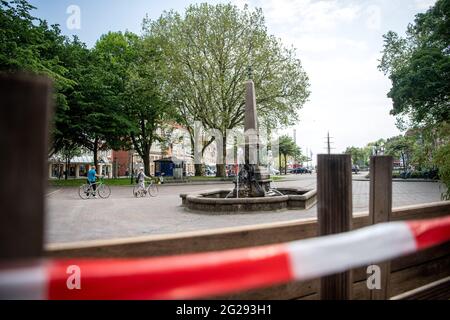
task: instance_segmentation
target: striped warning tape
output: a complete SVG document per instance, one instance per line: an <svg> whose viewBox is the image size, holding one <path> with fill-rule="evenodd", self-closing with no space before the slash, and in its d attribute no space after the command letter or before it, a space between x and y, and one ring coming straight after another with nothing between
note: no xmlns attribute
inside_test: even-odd
<svg viewBox="0 0 450 320"><path fill-rule="evenodd" d="M188 299L223 294L327 275L418 251L450 240L450 216L428 220L394 222L378 224L350 232L281 244L197 254L140 259L94 259L54 260L42 261L32 266L20 267L2 267L0 274L0 298L5 299L178 299ZM76 274L71 270L80 270L80 287L69 289L68 284Z"/></svg>

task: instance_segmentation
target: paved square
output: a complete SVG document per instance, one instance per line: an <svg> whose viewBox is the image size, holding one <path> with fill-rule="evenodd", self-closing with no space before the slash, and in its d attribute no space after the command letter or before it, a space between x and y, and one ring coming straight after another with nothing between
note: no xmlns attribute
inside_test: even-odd
<svg viewBox="0 0 450 320"><path fill-rule="evenodd" d="M214 215L186 212L181 206L180 193L221 188L232 188L232 184L210 184L206 185L163 185L159 187L159 195L154 198L133 198L131 187L112 187L112 193L109 199L80 200L77 188L65 188L57 190L49 190L47 198L46 243L57 243L87 240L117 238L157 234L162 234L218 228L316 217L316 206L308 210L296 210L270 213L266 212L256 213ZM444 190L444 186L437 182L393 182L393 207L440 201L440 195ZM369 193L369 182L353 180L353 204L354 212L368 211ZM315 175L301 175L289 177L296 180L273 183L276 187L315 187L316 181Z"/></svg>

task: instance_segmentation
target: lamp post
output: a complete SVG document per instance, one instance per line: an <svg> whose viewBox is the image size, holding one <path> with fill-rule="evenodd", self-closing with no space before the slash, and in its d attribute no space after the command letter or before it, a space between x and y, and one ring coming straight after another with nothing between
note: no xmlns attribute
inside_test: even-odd
<svg viewBox="0 0 450 320"><path fill-rule="evenodd" d="M134 174L134 150L131 150L131 165L130 180L130 184L133 184Z"/></svg>
<svg viewBox="0 0 450 320"><path fill-rule="evenodd" d="M114 157L114 175L113 173L114 178L117 178L118 176L118 168L117 157Z"/></svg>

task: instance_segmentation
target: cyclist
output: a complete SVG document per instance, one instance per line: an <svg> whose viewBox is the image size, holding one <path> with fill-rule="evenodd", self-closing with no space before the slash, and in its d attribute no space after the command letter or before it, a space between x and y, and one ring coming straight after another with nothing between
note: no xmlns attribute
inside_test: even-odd
<svg viewBox="0 0 450 320"><path fill-rule="evenodd" d="M96 178L101 176L96 173L96 169L95 165L91 165L93 166L90 166L90 169L87 174L87 181L90 186L92 186L93 194L94 197L96 197Z"/></svg>

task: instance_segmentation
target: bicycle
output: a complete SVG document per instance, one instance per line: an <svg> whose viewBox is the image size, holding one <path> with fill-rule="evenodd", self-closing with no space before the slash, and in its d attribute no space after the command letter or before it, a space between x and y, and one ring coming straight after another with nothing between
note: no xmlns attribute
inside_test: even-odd
<svg viewBox="0 0 450 320"><path fill-rule="evenodd" d="M150 180L150 183L146 186L148 187L143 187L139 184L135 185L133 189L133 194L136 198L141 197L145 197L147 194L153 197L155 197L158 193L158 189L156 185L156 184L153 183L153 180Z"/></svg>
<svg viewBox="0 0 450 320"><path fill-rule="evenodd" d="M79 187L79 194L80 198L84 200L92 198L97 194L102 198L105 199L109 197L111 193L111 190L109 186L104 183L103 178L99 178L99 180L93 184L90 184L86 183ZM94 192L94 190L93 186L96 185L96 189Z"/></svg>

